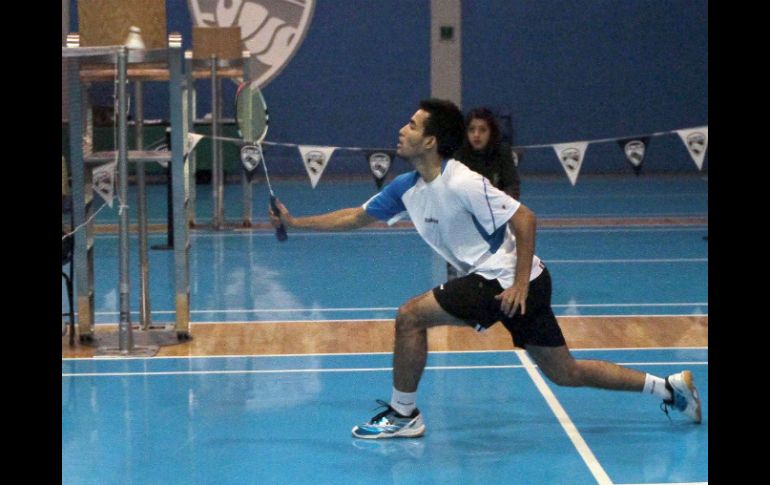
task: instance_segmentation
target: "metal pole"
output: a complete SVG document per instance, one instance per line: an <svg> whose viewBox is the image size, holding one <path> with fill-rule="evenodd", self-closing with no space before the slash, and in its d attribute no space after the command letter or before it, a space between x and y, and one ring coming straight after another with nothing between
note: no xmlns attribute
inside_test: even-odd
<svg viewBox="0 0 770 485"><path fill-rule="evenodd" d="M213 53L210 58L211 66L211 114L212 154L212 180L213 212L213 227L221 230L223 222L222 193L222 179L223 173L221 165L220 153L219 126L219 84L217 76L217 56Z"/></svg>
<svg viewBox="0 0 770 485"><path fill-rule="evenodd" d="M190 50L184 52L184 63L187 83L186 84L187 119L182 121L187 124L187 132L195 132L194 121L196 117L195 90L195 81L193 73L193 60L192 51ZM196 203L196 154L194 149L187 155L189 174L189 184L188 211L187 222L192 228L196 223L196 217L195 213Z"/></svg>
<svg viewBox="0 0 770 485"><path fill-rule="evenodd" d="M165 249L174 249L174 228L173 205L173 168L170 161L167 167L167 244ZM166 143L170 153L173 152L174 149L171 137L171 127L167 127L165 131Z"/></svg>
<svg viewBox="0 0 770 485"><path fill-rule="evenodd" d="M126 89L128 49L124 46L118 50L118 159L120 211L119 224L119 304L120 308L119 319L119 350L123 353L129 353L134 347L130 317L129 280L129 243L128 232L129 222L127 200L127 182L128 178L127 155L127 106Z"/></svg>
<svg viewBox="0 0 770 485"><path fill-rule="evenodd" d="M144 162L136 162L137 192L137 212L139 236L140 280L140 318L142 330L148 330L151 324L151 316L149 286L148 239L148 230L146 209L147 203L146 196L145 171ZM143 137L143 109L142 82L137 80L134 84L135 112L135 146L137 150L143 150L144 146Z"/></svg>

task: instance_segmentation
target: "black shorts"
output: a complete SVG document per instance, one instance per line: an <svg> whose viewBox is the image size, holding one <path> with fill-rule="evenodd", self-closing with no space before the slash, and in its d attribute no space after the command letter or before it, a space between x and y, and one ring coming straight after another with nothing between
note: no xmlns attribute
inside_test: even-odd
<svg viewBox="0 0 770 485"><path fill-rule="evenodd" d="M542 273L530 283L526 304L526 314L522 316L518 308L513 317L506 316L500 309L501 302L494 297L504 291L497 280L488 280L477 274L472 274L449 281L433 289L433 294L442 308L452 315L465 321L471 326L481 331L500 321L511 334L515 345L524 348L528 345L555 347L565 345L565 340L551 307L551 279L547 268L544 268Z"/></svg>

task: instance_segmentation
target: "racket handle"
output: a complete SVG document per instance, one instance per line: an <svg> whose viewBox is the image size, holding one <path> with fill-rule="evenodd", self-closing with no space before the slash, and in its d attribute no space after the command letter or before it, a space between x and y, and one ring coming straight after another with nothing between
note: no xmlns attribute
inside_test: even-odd
<svg viewBox="0 0 770 485"><path fill-rule="evenodd" d="M288 237L285 226L282 222L276 229L276 238L281 242L286 241ZM279 210L276 203L276 197L271 195L270 198L270 202L272 210L277 214Z"/></svg>

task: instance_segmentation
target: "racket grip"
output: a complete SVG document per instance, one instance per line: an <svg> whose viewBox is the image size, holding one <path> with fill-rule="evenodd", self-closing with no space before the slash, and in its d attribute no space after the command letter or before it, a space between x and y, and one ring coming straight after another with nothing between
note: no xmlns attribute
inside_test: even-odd
<svg viewBox="0 0 770 485"><path fill-rule="evenodd" d="M282 222L276 229L276 238L281 242L286 241L288 237L285 226ZM279 210L276 204L276 197L271 195L270 198L270 202L272 210L276 213L279 213Z"/></svg>

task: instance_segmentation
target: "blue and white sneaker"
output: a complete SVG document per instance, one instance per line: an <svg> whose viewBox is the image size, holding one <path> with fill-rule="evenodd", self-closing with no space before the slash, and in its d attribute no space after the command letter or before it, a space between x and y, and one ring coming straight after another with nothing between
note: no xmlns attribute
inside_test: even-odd
<svg viewBox="0 0 770 485"><path fill-rule="evenodd" d="M372 418L369 422L356 426L352 430L352 435L357 438L368 439L378 439L402 437L411 438L422 436L425 431L425 426L421 414L417 408L408 416L404 416L399 413L387 403L377 399L378 404L385 407L386 409Z"/></svg>
<svg viewBox="0 0 770 485"><path fill-rule="evenodd" d="M696 423L701 423L701 404L698 392L694 384L691 371L683 371L679 373L669 376L665 379L666 387L672 394L672 399L663 401L663 410L668 416L668 411L667 407L670 406L682 412L689 417Z"/></svg>

